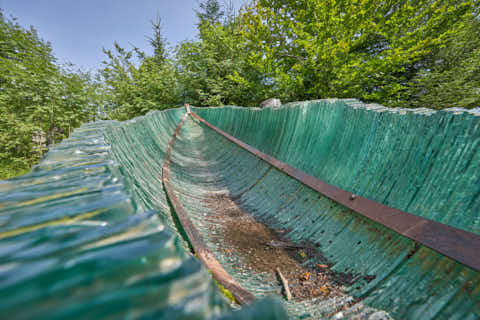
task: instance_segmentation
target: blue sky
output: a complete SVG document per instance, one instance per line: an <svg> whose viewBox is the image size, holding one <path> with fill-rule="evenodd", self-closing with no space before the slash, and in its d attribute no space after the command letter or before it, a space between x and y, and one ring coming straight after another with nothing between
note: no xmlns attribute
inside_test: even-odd
<svg viewBox="0 0 480 320"><path fill-rule="evenodd" d="M130 43L150 53L146 37L151 35L151 28L150 21L154 19L157 13L162 17L163 32L169 43L173 46L186 39L194 39L196 32L196 17L193 9L198 7L198 0L0 0L0 6L7 17L11 15L18 18L20 23L24 26L34 25L43 39L51 42L54 52L60 63L69 61L86 70L92 70L101 67L101 62L104 58L102 47L111 48L115 40L123 47L131 48ZM232 0L237 9L248 0Z"/></svg>

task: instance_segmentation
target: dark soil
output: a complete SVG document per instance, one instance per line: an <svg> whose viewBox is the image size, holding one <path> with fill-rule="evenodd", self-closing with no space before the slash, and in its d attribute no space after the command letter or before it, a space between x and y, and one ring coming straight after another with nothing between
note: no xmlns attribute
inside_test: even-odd
<svg viewBox="0 0 480 320"><path fill-rule="evenodd" d="M286 238L287 230L282 229L276 230L269 228L261 222L257 221L246 212L242 211L232 199L227 196L220 196L216 195L203 202L210 208L212 213L207 219L214 222L209 230L215 229L215 233L219 236L219 244L225 255L238 256L245 262L245 266L237 266L241 269L247 269L251 272L267 272L273 275L272 280L276 279L276 268L279 268L283 275L288 280L290 290L294 300L300 301L318 297L330 298L344 294L341 287L351 285L354 278L354 274L335 272L329 268L333 265L322 255L318 247L309 242L293 243Z"/></svg>

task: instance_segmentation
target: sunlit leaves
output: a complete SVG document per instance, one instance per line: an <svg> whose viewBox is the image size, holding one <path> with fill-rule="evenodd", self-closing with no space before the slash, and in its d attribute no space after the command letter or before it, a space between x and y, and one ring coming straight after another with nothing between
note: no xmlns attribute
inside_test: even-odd
<svg viewBox="0 0 480 320"><path fill-rule="evenodd" d="M40 39L34 28L26 29L22 27L14 20L7 20L0 10L0 114L0 166L15 170L27 167L39 159L46 149L46 143L57 142L68 135L71 130L84 122L94 118L94 104L90 88L93 87L88 74L68 70L57 65L51 49L50 44ZM45 144L34 140L35 135L45 137Z"/></svg>
<svg viewBox="0 0 480 320"><path fill-rule="evenodd" d="M409 88L415 75L425 69L425 62L438 48L446 45L452 35L462 32L463 22L470 16L475 5L474 1L380 1L374 0L352 1L329 0L289 1L258 0L252 9L247 11L245 15L248 23L247 45L262 53L253 62L256 68L265 74L271 74L271 70L275 70L274 79L278 88L284 88L278 95L289 92L288 100L296 100L305 98L352 97L375 101L395 106L411 99Z"/></svg>

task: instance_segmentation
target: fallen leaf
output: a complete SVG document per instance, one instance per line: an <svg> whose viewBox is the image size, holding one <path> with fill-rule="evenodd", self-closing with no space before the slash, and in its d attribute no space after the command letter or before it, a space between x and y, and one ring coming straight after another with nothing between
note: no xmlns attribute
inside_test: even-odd
<svg viewBox="0 0 480 320"><path fill-rule="evenodd" d="M321 290L323 294L327 295L330 291L327 286L323 286L319 288L320 292Z"/></svg>
<svg viewBox="0 0 480 320"><path fill-rule="evenodd" d="M300 277L300 280L306 281L307 280L310 278L310 273L308 272L303 273Z"/></svg>

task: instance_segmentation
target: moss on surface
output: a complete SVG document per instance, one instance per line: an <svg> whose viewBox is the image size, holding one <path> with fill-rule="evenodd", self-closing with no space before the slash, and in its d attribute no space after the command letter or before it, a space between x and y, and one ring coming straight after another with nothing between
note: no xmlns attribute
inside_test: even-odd
<svg viewBox="0 0 480 320"><path fill-rule="evenodd" d="M232 293L217 281L213 278L214 281L217 286L222 294L232 303L237 303L237 301L235 299L235 298Z"/></svg>
<svg viewBox="0 0 480 320"><path fill-rule="evenodd" d="M9 179L28 173L30 169L29 167L20 167L9 164L4 163L0 163L0 180Z"/></svg>

